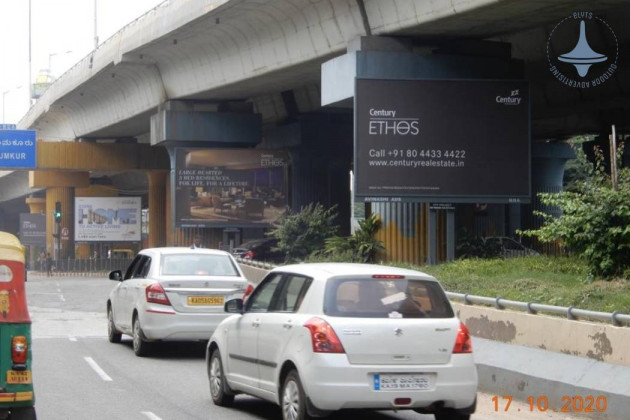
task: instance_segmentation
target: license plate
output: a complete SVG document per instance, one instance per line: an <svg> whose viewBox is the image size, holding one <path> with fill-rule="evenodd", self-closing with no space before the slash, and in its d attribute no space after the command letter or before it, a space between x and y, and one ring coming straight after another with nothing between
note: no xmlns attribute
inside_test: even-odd
<svg viewBox="0 0 630 420"><path fill-rule="evenodd" d="M7 377L6 382L9 384L29 384L32 382L31 377L31 371L22 371L8 370L7 373Z"/></svg>
<svg viewBox="0 0 630 420"><path fill-rule="evenodd" d="M425 390L432 387L432 379L430 375L422 374L374 374L374 381L373 385L375 390Z"/></svg>
<svg viewBox="0 0 630 420"><path fill-rule="evenodd" d="M187 301L188 305L193 306L219 306L224 304L224 296L188 296Z"/></svg>

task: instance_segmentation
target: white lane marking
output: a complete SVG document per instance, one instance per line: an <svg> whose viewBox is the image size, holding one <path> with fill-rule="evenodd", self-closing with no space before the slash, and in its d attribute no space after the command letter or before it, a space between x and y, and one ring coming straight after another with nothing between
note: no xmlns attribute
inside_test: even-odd
<svg viewBox="0 0 630 420"><path fill-rule="evenodd" d="M62 292L60 288L58 286L57 291L59 293L61 293Z"/></svg>
<svg viewBox="0 0 630 420"><path fill-rule="evenodd" d="M112 378L108 376L98 364L90 357L84 357L84 359L97 374L105 381L112 381Z"/></svg>
<svg viewBox="0 0 630 420"><path fill-rule="evenodd" d="M64 296L62 295L60 295L60 300L63 302L67 301L66 300Z"/></svg>
<svg viewBox="0 0 630 420"><path fill-rule="evenodd" d="M144 415L151 420L162 420L162 419L153 413L148 411L143 411L140 413Z"/></svg>
<svg viewBox="0 0 630 420"><path fill-rule="evenodd" d="M68 336L68 339L73 342L77 342L77 338L73 336Z"/></svg>
<svg viewBox="0 0 630 420"><path fill-rule="evenodd" d="M58 287L60 287L60 284L57 280L56 285Z"/></svg>

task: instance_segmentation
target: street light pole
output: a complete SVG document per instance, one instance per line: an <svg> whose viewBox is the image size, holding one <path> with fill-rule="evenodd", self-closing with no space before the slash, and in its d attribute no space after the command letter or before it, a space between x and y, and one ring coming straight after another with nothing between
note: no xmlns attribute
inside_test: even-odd
<svg viewBox="0 0 630 420"><path fill-rule="evenodd" d="M97 0L94 0L94 49L96 50L98 46L98 41L97 22Z"/></svg>
<svg viewBox="0 0 630 420"><path fill-rule="evenodd" d="M30 108L33 102L32 101L32 64L31 59L32 61L31 53L32 49L31 44L32 46L31 33L31 0L29 0L28 7L28 26L29 30L28 51L28 80L27 85L28 103Z"/></svg>

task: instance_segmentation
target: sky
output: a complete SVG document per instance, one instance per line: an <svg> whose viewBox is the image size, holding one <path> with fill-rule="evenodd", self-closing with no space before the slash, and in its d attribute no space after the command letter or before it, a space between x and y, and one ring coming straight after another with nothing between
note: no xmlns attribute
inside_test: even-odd
<svg viewBox="0 0 630 420"><path fill-rule="evenodd" d="M104 42L121 28L134 20L165 0L31 0L31 33L29 37L29 0L0 0L0 91L2 98L0 109L3 124L17 124L29 109L29 38L31 47L31 84L42 69L50 69L53 76L58 77L90 53L95 47L95 17L94 8L96 3L96 25L99 44Z"/></svg>

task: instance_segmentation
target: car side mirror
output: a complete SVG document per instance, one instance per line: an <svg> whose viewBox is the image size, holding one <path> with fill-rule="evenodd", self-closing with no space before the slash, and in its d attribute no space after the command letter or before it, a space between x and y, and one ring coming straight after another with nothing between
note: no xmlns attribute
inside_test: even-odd
<svg viewBox="0 0 630 420"><path fill-rule="evenodd" d="M236 299L232 299L225 302L224 307L224 311L230 313L243 313L243 307L244 307L243 303L243 299L238 298Z"/></svg>
<svg viewBox="0 0 630 420"><path fill-rule="evenodd" d="M121 281L122 279L122 274L121 270L114 270L109 273L109 278L110 280Z"/></svg>

